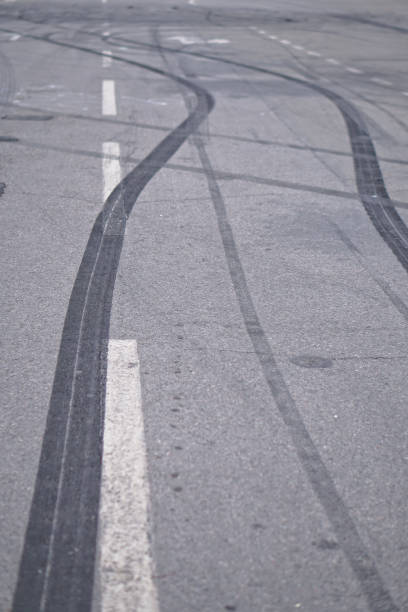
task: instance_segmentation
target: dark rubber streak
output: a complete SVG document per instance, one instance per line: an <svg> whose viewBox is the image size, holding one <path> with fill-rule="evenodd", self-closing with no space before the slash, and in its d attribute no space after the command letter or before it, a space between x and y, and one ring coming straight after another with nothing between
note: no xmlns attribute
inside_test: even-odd
<svg viewBox="0 0 408 612"><path fill-rule="evenodd" d="M172 53L183 54L207 60L219 62L276 77L312 90L322 95L334 103L340 112L346 124L351 145L357 186L360 200L374 226L386 244L393 252L403 267L408 273L408 228L396 210L386 188L374 146L364 121L357 108L338 94L319 85L269 69L207 54L180 49L173 49L165 46L161 48ZM116 40L154 49L155 45L133 41L117 36Z"/></svg>
<svg viewBox="0 0 408 612"><path fill-rule="evenodd" d="M136 66L174 80L193 91L197 99L196 107L182 123L166 137L155 148L114 190L107 200L93 227L72 291L63 330L38 471L13 605L13 612L81 612L91 610L101 473L105 380L104 354L109 328L113 288L122 247L125 225L138 196L149 181L164 165L207 116L214 104L212 97L200 87L153 67L113 55L114 60ZM49 40L45 42L102 56L98 51Z"/></svg>
<svg viewBox="0 0 408 612"><path fill-rule="evenodd" d="M269 342L261 325L249 291L233 234L227 215L224 202L205 149L201 146L201 158L207 172L207 179L214 206L232 281L248 333L271 391L282 417L290 432L300 460L315 492L324 507L342 548L362 588L372 612L396 612L398 609L387 590L375 565L364 545L342 499L338 493L329 473L314 444L275 361ZM372 210L378 206L387 214L387 209L373 201L373 197L379 196L389 200L378 164L374 147L356 109L336 94L317 85L273 71L211 56L186 51L187 54L222 62L269 74L312 89L324 95L335 103L341 112L348 128L354 157L356 153L369 157L363 161L355 160L357 183L361 198L371 219L377 219ZM113 58L162 74L196 91L202 89L168 73L133 61L113 56ZM48 42L71 48L76 48L99 55L104 54L93 50L55 41ZM389 239L385 228L385 239L394 252L400 253L393 245L394 236ZM63 608L52 607L48 610L58 610ZM406 230L397 212L393 210ZM64 610L79 609L65 607ZM82 565L79 558L78 566ZM378 222L380 228L382 219Z"/></svg>
<svg viewBox="0 0 408 612"><path fill-rule="evenodd" d="M383 581L374 561L363 542L344 502L337 490L334 482L310 435L275 359L271 346L260 321L252 299L221 191L218 185L215 173L205 148L204 141L199 133L195 133L192 137L205 172L214 208L231 279L247 332L277 407L288 429L301 464L317 497L322 505L336 535L338 542L355 574L372 612L397 612L398 608L395 604ZM156 41L157 48L163 58L163 50ZM367 149L366 154L373 153ZM328 92L331 98L335 95Z"/></svg>
<svg viewBox="0 0 408 612"><path fill-rule="evenodd" d="M4 119L2 120L24 121L48 121L53 119L55 117L52 115L6 115L0 118Z"/></svg>

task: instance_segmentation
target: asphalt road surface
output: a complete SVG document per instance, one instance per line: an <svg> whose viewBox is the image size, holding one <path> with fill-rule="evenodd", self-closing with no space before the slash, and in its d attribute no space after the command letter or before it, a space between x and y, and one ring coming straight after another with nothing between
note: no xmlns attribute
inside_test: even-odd
<svg viewBox="0 0 408 612"><path fill-rule="evenodd" d="M0 1L1 318L2 400L0 427L0 611L13 612L385 612L408 611L408 155L408 5L406 0L135 0Z"/></svg>

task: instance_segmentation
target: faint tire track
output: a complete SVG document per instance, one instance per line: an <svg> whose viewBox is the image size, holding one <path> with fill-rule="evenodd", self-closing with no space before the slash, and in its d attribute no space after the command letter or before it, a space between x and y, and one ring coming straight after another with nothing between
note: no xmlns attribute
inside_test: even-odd
<svg viewBox="0 0 408 612"><path fill-rule="evenodd" d="M398 609L384 583L374 561L359 534L346 506L305 424L276 361L268 338L263 328L250 292L222 194L217 181L216 175L206 150L204 140L201 134L196 132L191 137L196 148L206 176L231 280L246 329L268 386L278 410L290 434L300 462L317 497L325 511L342 549L366 598L369 608L373 612L397 612ZM164 62L167 70L171 70L156 31L154 43ZM190 104L189 100L183 93L187 109ZM178 66L183 70L181 61Z"/></svg>

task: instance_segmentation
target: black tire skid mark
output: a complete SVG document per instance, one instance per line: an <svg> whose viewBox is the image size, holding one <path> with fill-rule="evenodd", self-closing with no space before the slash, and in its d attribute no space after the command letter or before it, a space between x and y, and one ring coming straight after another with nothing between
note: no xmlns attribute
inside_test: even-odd
<svg viewBox="0 0 408 612"><path fill-rule="evenodd" d="M360 200L376 230L404 268L408 273L408 228L396 210L392 200L387 192L375 149L367 127L360 113L357 108L338 94L320 85L292 76L265 68L204 53L162 46L163 51L179 54L184 54L199 58L235 66L248 70L270 75L307 88L315 91L334 103L342 116L347 128L351 146L357 186ZM143 47L154 48L152 44L111 36L109 40L114 40Z"/></svg>
<svg viewBox="0 0 408 612"><path fill-rule="evenodd" d="M205 119L215 104L212 97L202 88L156 68L117 56L111 56L115 60L124 62L174 80L193 91L197 100L196 106L185 120L159 143L147 157L132 170L110 194L92 229L71 294L63 330L38 471L13 604L13 612L83 612L91 609L101 472L105 385L105 356L114 283L123 243L125 225L137 198L146 185ZM102 56L103 52L29 35L37 40Z"/></svg>
<svg viewBox="0 0 408 612"><path fill-rule="evenodd" d="M343 503L335 490L329 474L321 473L319 467L321 460L295 406L284 381L281 377L266 337L261 327L249 292L245 291L246 279L239 259L231 229L221 197L218 220L221 233L230 250L228 261L230 272L249 334L272 393L284 403L279 406L283 419L289 428L294 428L294 440L302 462L308 461L309 465L307 472L314 489L325 492L325 509L336 516L339 508ZM381 578L371 560L359 546L359 537L351 518L348 526L348 542L340 537L340 543L347 546L352 554L351 565L359 578L373 611L381 612L398 610L382 583ZM344 110L337 104L338 100L348 105L341 97L316 85L305 82L300 79L265 69L188 51L187 54L240 66L280 77L316 90L333 100L345 117ZM355 125L346 122L352 142L356 132ZM332 521L336 534L344 528L344 515L339 525ZM362 187L370 185L370 171L361 183ZM63 46L78 48L77 46L53 41L49 41ZM370 157L373 153L376 160L375 149L367 148ZM103 54L83 47L83 50L90 53ZM185 80L169 75L174 80L180 82ZM375 165L371 164L368 169L375 172ZM358 150L352 145L354 158ZM132 64L143 65L130 60L125 60ZM123 58L112 56L120 61L124 61ZM385 198L389 199L384 186ZM356 164L356 173L361 169ZM163 72L153 68L153 72ZM325 473L327 468L322 463ZM369 198L369 205L373 204ZM245 317L244 312L249 316ZM354 112L354 108L349 105Z"/></svg>
<svg viewBox="0 0 408 612"><path fill-rule="evenodd" d="M271 345L261 323L254 303L252 299L222 194L217 181L217 177L205 148L204 141L200 133L196 132L192 135L192 139L204 168L231 279L247 332L276 405L289 431L301 464L318 499L323 507L335 533L340 547L343 551L366 598L369 608L373 612L395 612L399 609L394 602L350 515L346 505L337 490L334 482L310 435L275 359ZM156 32L155 44L168 69L168 63ZM187 109L190 101L185 98ZM179 64L181 70L185 73L183 66Z"/></svg>

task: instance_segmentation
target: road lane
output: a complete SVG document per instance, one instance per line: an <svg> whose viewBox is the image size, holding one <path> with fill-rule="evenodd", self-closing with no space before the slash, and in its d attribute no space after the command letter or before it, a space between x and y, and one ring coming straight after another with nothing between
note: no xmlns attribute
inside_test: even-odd
<svg viewBox="0 0 408 612"><path fill-rule="evenodd" d="M93 205L90 210L74 209L75 223L86 237L100 208L100 192L106 196L120 178L119 157L124 177L135 168L132 159L144 159L166 133L186 117L179 85L161 73L162 61L151 33L159 26L167 57L172 72L209 91L217 103L209 119L198 128L199 136L182 143L187 134L181 133L163 166L149 156L136 176L144 191L129 182L129 198L124 200L128 226L115 287L110 338L138 338L151 507L152 547L160 610L266 609L404 610L406 550L399 544L406 522L405 366L407 277L356 199L350 146L339 111L319 94L328 89L350 123L360 190L373 189L386 219L392 209L355 105L364 118L381 157L392 161L381 166L392 198L400 201L398 223L404 236L405 167L403 82L400 74L401 34L391 28L395 15L388 14L387 47L368 71L367 66L376 44L376 25L331 17L316 0L313 11L298 2L289 17L280 7L213 7L181 5L176 9L165 2L132 8L115 3L115 12L105 13L100 4L87 15L81 10L59 17L61 5L38 7L24 18L49 21L37 25L8 16L11 35L17 37L13 60L28 82L18 90L17 104L56 114L38 130L29 124L2 122L9 136L21 138L17 146L2 142L11 157L7 172L19 163L19 149L29 155L49 146L57 184L61 173L55 140L65 140L59 155L80 155L77 169L63 165L66 176L82 176ZM290 438L278 415L282 392L272 401L259 363L266 359L251 318L249 330L256 347L249 342L224 255L234 248L232 273L246 279L246 304L252 301L269 353L273 349L277 369L332 484L326 506L334 503L331 525L320 492L326 477L306 478L304 453L299 451L298 437ZM354 539L376 569L377 592L352 576L346 544L332 519L343 505L358 535ZM38 82L31 81L22 49L52 45L35 38L22 42L25 33L38 38L47 33L51 22L64 71L50 90L45 70L37 61ZM9 521L13 554L5 555L4 603L10 605L35 473L22 466L19 474L28 485L24 509ZM16 429L31 444L34 469L44 428L46 401L37 402L27 430ZM115 82L119 114L100 119L102 82ZM100 466L100 448L87 448L77 463L78 474L91 461ZM77 269L85 246L72 232L71 269ZM59 305L50 339L54 365L63 309ZM62 59L83 57L89 57L79 77ZM67 521L75 515L76 482L66 497ZM109 235L120 235L124 217L120 205ZM6 500L4 508L20 509L23 497L17 487L13 506ZM66 597L56 605L78 609L79 599ZM50 392L51 371L40 385L42 398ZM93 353L90 343L83 348L85 370ZM102 300L96 296L88 315L94 319ZM73 279L63 281L65 308ZM93 400L80 404L85 411L99 410ZM10 456L19 458L18 446L9 440ZM92 180L80 160L89 158ZM77 91L78 80L88 83L88 91ZM88 574L93 562L79 557ZM89 112L91 99L93 122L79 117ZM195 97L186 93L187 108L191 110ZM149 64L155 70L149 77L141 64ZM389 244L395 251L395 236L391 227ZM13 401L16 385L7 383ZM75 431L80 438L88 429L84 426ZM67 220L66 205L57 213ZM308 93L298 80L310 82ZM379 80L401 84L400 90ZM389 58L396 60L390 75ZM134 210L129 202L139 195ZM379 12L373 21L386 20Z"/></svg>

